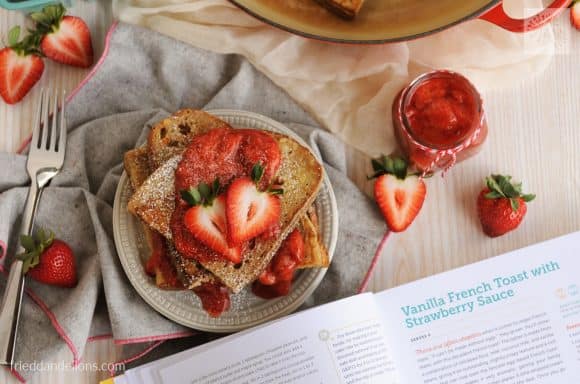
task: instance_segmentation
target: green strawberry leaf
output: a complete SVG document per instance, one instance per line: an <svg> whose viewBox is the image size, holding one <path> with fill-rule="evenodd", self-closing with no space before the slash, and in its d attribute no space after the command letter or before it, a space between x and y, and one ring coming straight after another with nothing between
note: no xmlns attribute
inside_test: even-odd
<svg viewBox="0 0 580 384"><path fill-rule="evenodd" d="M33 251L36 247L36 243L33 237L28 235L21 235L20 238L20 242L23 248L28 252L29 252Z"/></svg>
<svg viewBox="0 0 580 384"><path fill-rule="evenodd" d="M497 193L502 197L505 197L505 195L496 180L493 174L491 177L487 177L486 179L487 187L491 190L489 191L493 191Z"/></svg>
<svg viewBox="0 0 580 384"><path fill-rule="evenodd" d="M379 161L379 159L373 159L372 158L371 163L373 167L373 171L378 172L382 171L385 167L384 166L384 162Z"/></svg>
<svg viewBox="0 0 580 384"><path fill-rule="evenodd" d="M385 157L384 165L385 165L384 169L387 173L392 174L396 173L395 172L395 167L393 158L389 157Z"/></svg>
<svg viewBox="0 0 580 384"><path fill-rule="evenodd" d="M513 185L508 182L506 182L506 184L502 186L502 189L507 197L510 198L515 198L519 196L520 194L513 186Z"/></svg>
<svg viewBox="0 0 580 384"><path fill-rule="evenodd" d="M23 260L22 273L26 274L31 267L31 263L30 258L28 258Z"/></svg>
<svg viewBox="0 0 580 384"><path fill-rule="evenodd" d="M212 195L212 191L210 187L205 183L200 183L197 188L201 197L202 201L206 201L206 202L211 199Z"/></svg>
<svg viewBox="0 0 580 384"><path fill-rule="evenodd" d="M534 199L536 195L530 194L522 194L522 183L520 182L516 183L511 181L513 177L509 176L492 174L491 176L486 178L486 184L490 191L484 196L489 199L504 198L509 198L512 209L516 210L519 209L520 202L518 198L521 198L523 201L528 202Z"/></svg>
<svg viewBox="0 0 580 384"><path fill-rule="evenodd" d="M374 172L371 176L367 176L368 180L376 178L382 175L389 174L394 175L400 179L404 179L407 177L408 163L404 158L395 156L386 156L382 155L381 157L371 160L372 167Z"/></svg>
<svg viewBox="0 0 580 384"><path fill-rule="evenodd" d="M40 257L41 253L37 250L36 250L29 252L20 254L16 256L17 259L22 261L23 263L23 273L25 273L30 269L34 267L39 264L40 260Z"/></svg>
<svg viewBox="0 0 580 384"><path fill-rule="evenodd" d="M502 195L495 191L492 191L485 194L485 198L490 199L496 199L502 197Z"/></svg>
<svg viewBox="0 0 580 384"><path fill-rule="evenodd" d="M8 45L9 47L13 47L17 45L20 35L21 30L20 26L13 26L15 27L11 28L8 34Z"/></svg>
<svg viewBox="0 0 580 384"><path fill-rule="evenodd" d="M30 14L30 18L39 26L45 27L49 27L51 22L51 20L49 16L42 12L35 12Z"/></svg>
<svg viewBox="0 0 580 384"><path fill-rule="evenodd" d="M371 162L373 170L375 173L380 172L384 168L382 163L377 159L372 159Z"/></svg>
<svg viewBox="0 0 580 384"><path fill-rule="evenodd" d="M274 188L276 189L270 189L268 192L273 195L282 195L284 193L284 189L278 188Z"/></svg>
<svg viewBox="0 0 580 384"><path fill-rule="evenodd" d="M405 178L407 174L407 164L405 160L401 158L397 157L396 156L393 160L393 164L394 172L395 176L400 179L405 179Z"/></svg>
<svg viewBox="0 0 580 384"><path fill-rule="evenodd" d="M48 239L47 235L44 229L42 228L40 228L37 233L37 237L39 241L41 244L46 242Z"/></svg>
<svg viewBox="0 0 580 384"><path fill-rule="evenodd" d="M212 187L213 193L215 196L219 195L221 191L221 186L218 178L216 178L213 183Z"/></svg>
<svg viewBox="0 0 580 384"><path fill-rule="evenodd" d="M251 177L254 182L254 183L258 184L260 181L263 175L264 171L264 169L260 163L258 163L254 165L251 171Z"/></svg>
<svg viewBox="0 0 580 384"><path fill-rule="evenodd" d="M180 195L182 199L192 206L195 206L200 204L202 200L200 193L196 188L191 188L188 190L184 190L180 191Z"/></svg>
<svg viewBox="0 0 580 384"><path fill-rule="evenodd" d="M525 202L529 202L535 199L536 195L534 194L525 194L521 196L522 198Z"/></svg>
<svg viewBox="0 0 580 384"><path fill-rule="evenodd" d="M39 228L34 236L21 235L21 244L25 249L26 251L20 254L16 255L16 259L23 261L23 272L26 273L29 269L33 268L40 263L40 259L43 253L52 243L55 237L54 232Z"/></svg>

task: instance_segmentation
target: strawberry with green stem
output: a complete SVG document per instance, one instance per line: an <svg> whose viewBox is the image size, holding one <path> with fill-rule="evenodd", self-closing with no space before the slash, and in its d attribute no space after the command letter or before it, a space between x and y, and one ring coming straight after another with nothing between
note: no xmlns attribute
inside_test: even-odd
<svg viewBox="0 0 580 384"><path fill-rule="evenodd" d="M44 63L41 57L41 53L38 48L39 44L39 36L34 33L30 34L19 40L21 29L18 25L9 30L8 39L8 46L0 50L0 95L5 102L9 104L14 104L20 101L40 79L44 70Z"/></svg>
<svg viewBox="0 0 580 384"><path fill-rule="evenodd" d="M228 228L226 222L226 195L222 193L219 181L216 179L212 185L204 183L200 183L197 188L193 188L181 191L181 198L192 206L186 212L184 216L184 225L191 234L201 242L236 265L242 261L242 249L241 245L230 246L228 243Z"/></svg>
<svg viewBox="0 0 580 384"><path fill-rule="evenodd" d="M76 265L74 255L71 249L66 243L61 240L55 239L53 231L48 233L41 228L35 236L22 235L20 238L21 244L25 252L16 256L23 262L23 272L33 279L43 283L53 285L70 288L76 286L77 282Z"/></svg>
<svg viewBox="0 0 580 384"><path fill-rule="evenodd" d="M375 179L374 192L375 199L387 224L388 230L381 241L373 258L370 268L358 291L363 291L366 287L370 278L370 273L374 268L383 249L391 233L404 231L411 225L422 207L426 196L426 186L422 177L416 174L408 174L408 163L401 157L382 156L372 160L374 174L368 179Z"/></svg>
<svg viewBox="0 0 580 384"><path fill-rule="evenodd" d="M491 237L495 237L500 236L518 227L522 221L527 211L527 203L535 199L535 194L522 194L522 184L511 182L511 176L497 175L492 175L486 178L486 187L480 193L477 200L477 208L478 214L484 233Z"/></svg>
<svg viewBox="0 0 580 384"><path fill-rule="evenodd" d="M42 11L33 13L29 16L36 22L36 33L41 36L40 47L45 56L57 62L73 66L85 68L90 67L93 62L93 50L90 31L86 23L78 17L66 15L66 9L61 3L44 7Z"/></svg>
<svg viewBox="0 0 580 384"><path fill-rule="evenodd" d="M375 199L386 221L388 228L394 232L400 232L405 230L413 221L419 212L425 199L426 193L426 187L422 178L414 174L409 175L407 162L403 158L382 156L380 159L373 159L372 164L375 172L370 178L375 179L374 193Z"/></svg>

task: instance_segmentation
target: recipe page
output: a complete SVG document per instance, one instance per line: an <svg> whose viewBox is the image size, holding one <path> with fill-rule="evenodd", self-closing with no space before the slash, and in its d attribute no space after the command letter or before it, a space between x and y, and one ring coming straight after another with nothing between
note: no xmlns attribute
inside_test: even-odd
<svg viewBox="0 0 580 384"><path fill-rule="evenodd" d="M290 384L295 383L398 384L397 376L391 353L384 335L384 330L372 294L363 294L311 309L254 329L219 340L139 368L126 372L130 382L140 383L203 384Z"/></svg>
<svg viewBox="0 0 580 384"><path fill-rule="evenodd" d="M580 383L580 232L578 232L435 276L379 293L374 297L384 320L386 334L395 347L396 362L401 374L401 383L448 384L517 384L521 383L540 384Z"/></svg>

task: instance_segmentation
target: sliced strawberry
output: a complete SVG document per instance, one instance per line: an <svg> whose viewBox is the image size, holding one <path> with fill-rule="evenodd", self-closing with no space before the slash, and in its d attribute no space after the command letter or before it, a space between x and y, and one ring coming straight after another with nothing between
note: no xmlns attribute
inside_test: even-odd
<svg viewBox="0 0 580 384"><path fill-rule="evenodd" d="M426 194L426 187L423 181L417 176L410 176L404 179L400 179L393 175L381 175L376 181L375 186L375 198L390 229L395 232L400 232L405 230L412 222L419 212L423 204Z"/></svg>
<svg viewBox="0 0 580 384"><path fill-rule="evenodd" d="M213 250L224 256L230 261L236 264L242 261L241 245L230 247L227 240L227 230L225 208L226 201L224 194L213 199L210 205L197 205L189 208L184 217L184 225L196 238Z"/></svg>
<svg viewBox="0 0 580 384"><path fill-rule="evenodd" d="M46 6L41 12L31 14L32 19L36 22L37 28L44 36L41 41L40 46L43 53L49 58L55 61L65 64L80 67L91 67L93 60L93 50L90 31L86 23L80 18L73 16L65 16L66 10L62 4Z"/></svg>
<svg viewBox="0 0 580 384"><path fill-rule="evenodd" d="M9 42L9 46L0 50L0 95L7 104L14 104L20 101L40 79L44 70L44 62L38 55L34 40L34 36L30 35L26 37L20 42L18 40L20 32L20 27L14 27L9 33L8 38Z"/></svg>
<svg viewBox="0 0 580 384"><path fill-rule="evenodd" d="M580 1L576 0L571 6L570 11L570 19L573 26L578 30L580 30Z"/></svg>
<svg viewBox="0 0 580 384"><path fill-rule="evenodd" d="M229 243L233 245L240 244L257 236L267 231L279 220L281 213L281 203L279 197L267 192L263 192L258 190L256 183L249 178L245 177L235 180L230 186L227 192L226 199L226 214L228 227Z"/></svg>
<svg viewBox="0 0 580 384"><path fill-rule="evenodd" d="M422 206L426 196L426 187L424 181L416 175L407 176L407 163L401 158L383 157L373 160L373 167L376 173L372 176L377 178L375 182L374 191L375 199L385 219L390 230L394 232L400 232L405 230L412 222L418 214Z"/></svg>

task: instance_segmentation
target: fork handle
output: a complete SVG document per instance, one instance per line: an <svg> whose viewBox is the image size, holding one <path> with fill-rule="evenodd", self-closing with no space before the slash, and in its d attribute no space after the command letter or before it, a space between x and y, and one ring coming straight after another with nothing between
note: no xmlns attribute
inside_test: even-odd
<svg viewBox="0 0 580 384"><path fill-rule="evenodd" d="M0 364L13 366L14 353L21 305L24 287L24 275L22 274L23 262L15 258L11 265L2 302L0 309ZM20 230L20 234L31 235L36 211L42 190L37 184L37 181L33 178L28 194L22 218ZM20 245L18 254L24 250Z"/></svg>

